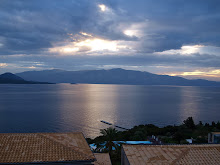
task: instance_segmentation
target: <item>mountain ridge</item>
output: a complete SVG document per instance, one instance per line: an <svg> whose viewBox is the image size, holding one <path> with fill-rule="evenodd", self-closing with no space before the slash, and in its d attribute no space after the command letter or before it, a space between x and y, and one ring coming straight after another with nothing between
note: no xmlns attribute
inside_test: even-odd
<svg viewBox="0 0 220 165"><path fill-rule="evenodd" d="M15 74L27 80L32 81L36 81L43 80L48 82L57 83L79 83L100 84L117 84L140 85L168 85L191 86L220 86L220 82L205 80L201 79L191 80L176 76L163 75L159 75L148 72L132 70L127 70L119 68L113 68L115 69L103 70L105 69L97 70L88 70L74 71L56 70L28 71Z"/></svg>
<svg viewBox="0 0 220 165"><path fill-rule="evenodd" d="M49 84L51 83L43 82L27 81L19 76L16 75L9 72L7 72L0 75L0 84Z"/></svg>

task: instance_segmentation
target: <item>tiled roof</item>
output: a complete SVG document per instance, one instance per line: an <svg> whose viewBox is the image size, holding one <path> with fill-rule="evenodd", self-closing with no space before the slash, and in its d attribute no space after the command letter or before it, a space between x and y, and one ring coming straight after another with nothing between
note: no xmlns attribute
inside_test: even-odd
<svg viewBox="0 0 220 165"><path fill-rule="evenodd" d="M98 160L93 163L95 165L111 165L111 162L110 157L108 153L94 153L94 154L96 158Z"/></svg>
<svg viewBox="0 0 220 165"><path fill-rule="evenodd" d="M0 134L0 164L9 163L19 163L42 162L40 163L49 162L63 162L86 161L94 161L95 158L88 145L82 133L20 133L14 133L12 134Z"/></svg>
<svg viewBox="0 0 220 165"><path fill-rule="evenodd" d="M211 145L207 144L208 145L123 145L123 149L130 164L130 165L153 164L180 164L185 165L189 164L218 165L220 164L220 145L216 144L215 145Z"/></svg>

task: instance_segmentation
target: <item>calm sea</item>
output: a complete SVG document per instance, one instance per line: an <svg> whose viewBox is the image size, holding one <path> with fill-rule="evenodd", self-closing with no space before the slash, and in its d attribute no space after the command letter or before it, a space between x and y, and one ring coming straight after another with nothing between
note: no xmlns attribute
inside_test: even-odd
<svg viewBox="0 0 220 165"><path fill-rule="evenodd" d="M80 131L84 133L86 137L94 137L100 134L98 130L109 127L99 121L103 120L126 128L130 128L136 125L149 123L161 126L179 124L188 117L192 116L196 122L201 121L205 122L220 121L220 88L214 87L190 87L168 86L146 86L124 85L111 85L79 84L75 85L67 84L57 84L53 85L0 85L0 133L27 132L63 132Z"/></svg>

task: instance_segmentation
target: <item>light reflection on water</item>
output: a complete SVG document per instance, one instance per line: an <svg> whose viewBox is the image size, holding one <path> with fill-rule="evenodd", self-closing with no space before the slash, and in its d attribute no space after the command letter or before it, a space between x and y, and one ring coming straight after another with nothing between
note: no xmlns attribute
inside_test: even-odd
<svg viewBox="0 0 220 165"><path fill-rule="evenodd" d="M200 110L199 103L201 100L201 96L200 91L198 87L194 87L186 88L182 87L180 91L181 91L181 95L180 112L180 116L179 116L181 121L185 120L187 117L192 116L194 117L194 120L198 121L200 118L200 113L199 108Z"/></svg>
<svg viewBox="0 0 220 165"><path fill-rule="evenodd" d="M0 85L0 132L63 132L80 131L89 137L94 137L99 134L99 130L108 126L100 122L102 120L128 128L130 128L136 125L149 123L161 126L179 124L188 117L192 116L196 122L200 121L207 122L216 121L220 120L220 115L219 111L220 103L220 88L210 87L186 87L152 86L118 85L86 84L79 84L75 85L67 84L57 84L55 85Z"/></svg>

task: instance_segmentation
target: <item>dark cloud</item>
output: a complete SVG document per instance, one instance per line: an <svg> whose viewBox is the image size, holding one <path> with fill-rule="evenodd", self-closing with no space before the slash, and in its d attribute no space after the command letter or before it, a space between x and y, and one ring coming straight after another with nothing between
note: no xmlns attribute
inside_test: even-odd
<svg viewBox="0 0 220 165"><path fill-rule="evenodd" d="M219 68L220 64L220 57L211 53L201 54L193 54L189 56L185 56L180 54L172 55L168 54L160 55L155 55L154 52L160 52L172 49L179 49L184 45L203 45L220 47L220 0L192 0L188 1L182 0L135 0L61 0L16 0L12 1L6 0L0 0L0 57L0 63L11 63L24 66L20 61L29 61L28 66L32 62L33 66L45 68L60 68L72 70L85 68L89 67L94 68L100 66L110 65L131 66L160 65L182 65L192 67L212 67ZM98 52L95 54L102 54L103 56L92 55L88 57L88 52L92 49L87 46L80 47L78 54L74 56L59 56L55 53L49 52L49 49L57 46L63 46L71 42L76 42L81 39L86 39L86 36L80 35L80 31L90 34L94 37L101 38L107 40L118 41L127 43L130 48L121 52L111 52L115 55L107 55L107 51ZM136 28L140 34L128 36L123 33L124 30L129 28L133 30ZM107 8L106 12L101 12L98 4L105 4ZM41 62L42 65L37 65L36 61ZM71 38L70 34L79 37Z"/></svg>
<svg viewBox="0 0 220 165"><path fill-rule="evenodd" d="M190 68L191 67L201 67L218 68L220 61L220 57L215 55L202 54L193 54L188 56L178 55L161 55L149 54L147 55L143 55L123 56L117 55L95 56L87 56L83 55L71 56L54 56L52 59L51 56L25 56L13 57L2 59L1 63L9 63L13 64L17 62L17 64L23 64L25 63L30 65L28 66L34 66L38 67L38 62L45 65L40 67L51 68L57 68L70 70L80 68L85 68L88 66L95 68L98 66L112 65L113 66L135 66L139 67L144 66L161 66L159 65L176 67L177 66L182 67L186 66Z"/></svg>
<svg viewBox="0 0 220 165"><path fill-rule="evenodd" d="M160 0L156 2L152 0L146 0L136 1L134 6L133 1L129 0L125 2L121 0L121 6L129 13L135 14L139 16L141 15L146 17L149 21L149 25L145 32L151 34L156 34L164 38L154 39L150 39L154 43L151 48L157 51L179 48L183 45L190 44L204 44L220 46L220 29L218 28L220 25L220 1L216 0L211 1L201 0L194 0L190 1L178 0L180 1L170 0L166 1ZM150 41L146 41L147 44ZM147 45L144 46L147 47Z"/></svg>
<svg viewBox="0 0 220 165"><path fill-rule="evenodd" d="M158 38L151 37L149 41L147 37L142 39L141 45L151 51L155 50L159 51L178 48L185 44L202 43L220 46L220 28L220 2L215 0L209 1L203 0L181 1L170 0L166 1L160 0L156 2L151 0L139 0L135 2L129 0L109 1L67 0L62 1L56 0L46 0L30 1L26 0L18 1L13 1L1 0L0 11L0 16L1 20L0 27L0 35L5 49L9 50L21 50L28 51L34 49L37 53L37 49L52 47L52 43L66 40L68 38L67 34L72 32L76 34L81 31L89 32L105 39L118 40L137 40L137 38L124 35L117 26L123 23L128 26L132 23L144 21L145 19L149 20L147 28L142 30L148 35L153 35L162 36ZM107 4L111 10L109 13L100 13L97 5L102 3Z"/></svg>

